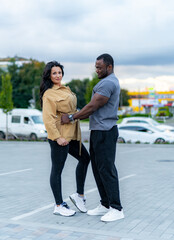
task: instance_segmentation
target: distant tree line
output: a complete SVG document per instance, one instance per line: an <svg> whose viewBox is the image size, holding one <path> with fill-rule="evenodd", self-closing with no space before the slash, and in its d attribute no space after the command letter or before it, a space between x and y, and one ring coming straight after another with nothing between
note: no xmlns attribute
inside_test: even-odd
<svg viewBox="0 0 174 240"><path fill-rule="evenodd" d="M2 80L4 76L8 74L11 79L12 89L12 100L14 108L28 108L32 101L34 100L36 109L40 109L39 92L40 84L45 64L44 62L40 62L36 60L30 59L30 63L26 63L21 66L16 65L15 61L12 57L11 64L7 66L7 71L5 71L0 68L0 93L2 90ZM99 80L96 74L93 74L92 79L86 78L82 80L78 79L73 79L69 82L67 84L76 95L77 97L77 106L80 110L84 106L90 101L93 88ZM128 106L128 98L127 90L121 88L121 100L120 102L121 106Z"/></svg>

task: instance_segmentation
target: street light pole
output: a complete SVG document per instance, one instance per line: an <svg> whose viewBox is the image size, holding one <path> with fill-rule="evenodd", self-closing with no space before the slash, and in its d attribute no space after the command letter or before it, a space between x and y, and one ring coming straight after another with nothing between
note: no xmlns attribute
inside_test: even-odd
<svg viewBox="0 0 174 240"><path fill-rule="evenodd" d="M32 89L33 105L35 109L36 107L36 100L35 93L35 89L39 88L39 86L34 86Z"/></svg>
<svg viewBox="0 0 174 240"><path fill-rule="evenodd" d="M139 114L140 112L141 105L140 100L140 89L138 87L138 102Z"/></svg>

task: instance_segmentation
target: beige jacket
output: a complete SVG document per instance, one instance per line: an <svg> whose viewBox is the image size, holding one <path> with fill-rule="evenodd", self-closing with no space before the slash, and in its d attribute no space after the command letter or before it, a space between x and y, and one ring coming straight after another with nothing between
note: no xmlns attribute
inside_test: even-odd
<svg viewBox="0 0 174 240"><path fill-rule="evenodd" d="M75 120L75 122L72 122L68 124L61 125L61 116L63 113L74 114L77 110L76 111L77 103L77 99L75 95L70 89L69 87L64 86L60 86L52 85L54 86L50 89L46 90L43 96L43 119L48 135L48 139L55 141L56 139L61 137L66 139L67 141L76 140L81 141L81 135L80 124L79 120Z"/></svg>

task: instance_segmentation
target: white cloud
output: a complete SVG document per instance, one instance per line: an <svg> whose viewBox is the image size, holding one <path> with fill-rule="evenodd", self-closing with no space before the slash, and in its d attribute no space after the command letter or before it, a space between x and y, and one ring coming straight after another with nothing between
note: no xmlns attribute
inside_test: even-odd
<svg viewBox="0 0 174 240"><path fill-rule="evenodd" d="M121 88L124 88L130 91L141 91L145 90L150 87L154 87L156 91L168 91L173 89L174 91L174 75L172 75L174 67L174 65L170 65L166 66L115 66L115 67L114 71L119 80ZM65 72L64 81L66 83L72 80L73 79L79 79L83 80L85 78L89 78L91 79L93 74L95 71L95 63L72 63L63 62ZM95 58L94 61L95 62Z"/></svg>
<svg viewBox="0 0 174 240"><path fill-rule="evenodd" d="M46 61L54 59L66 63L70 70L66 77L67 82L73 77L83 78L91 75L92 67L97 56L102 53L107 52L114 56L118 71L121 81L128 79L126 84L130 87L130 79L135 79L145 86L145 78L150 84L151 78L155 79L160 76L170 76L174 75L174 71L170 64L174 64L174 4L173 0L116 0L110 0L106 1L102 0L85 0L81 1L77 0L66 0L62 1L52 0L0 0L1 4L0 13L0 47L0 57L12 56L16 55Z"/></svg>
<svg viewBox="0 0 174 240"><path fill-rule="evenodd" d="M4 46L0 53L1 56L20 54L41 59L47 59L43 57L47 55L54 56L60 52L63 60L68 61L74 59L69 55L76 55L75 61L89 61L89 55L93 58L100 52L110 52L123 63L131 62L135 63L136 59L154 55L167 55L169 51L174 50L174 37L173 33L174 27L173 23L174 17L173 11L174 3L169 0L164 1L160 0L135 0L115 1L111 0L107 1L101 0L94 1L90 0L79 1L77 0L73 1L67 0L62 1L50 0L29 0L14 0L13 3L9 0L1 0L1 8L0 12L1 28L0 33L3 37L0 44Z"/></svg>
<svg viewBox="0 0 174 240"><path fill-rule="evenodd" d="M121 87L131 91L135 90L139 91L138 90L142 91L149 87L153 87L158 91L168 91L174 89L174 75L173 73L174 65L165 65L163 66L116 66L115 68L115 72L119 79Z"/></svg>
<svg viewBox="0 0 174 240"><path fill-rule="evenodd" d="M130 91L146 91L149 87L153 87L156 91L162 91L160 92L174 90L174 76L161 76L154 78L150 77L146 79L129 78L122 80L120 80L120 84L121 88L124 88Z"/></svg>

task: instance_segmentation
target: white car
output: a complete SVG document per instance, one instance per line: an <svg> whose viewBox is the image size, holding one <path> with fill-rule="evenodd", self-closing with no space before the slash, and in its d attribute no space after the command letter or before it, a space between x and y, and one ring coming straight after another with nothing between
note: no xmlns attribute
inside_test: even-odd
<svg viewBox="0 0 174 240"><path fill-rule="evenodd" d="M148 124L148 125L153 127L153 126L161 130L174 133L174 127L167 125L158 123L158 122L153 119L149 117L129 117L127 118L123 118L122 122L121 123L121 124L134 123L141 123Z"/></svg>
<svg viewBox="0 0 174 240"><path fill-rule="evenodd" d="M32 140L42 139L46 139L47 138L47 134L42 118L42 112L36 109L22 109L18 108L20 109L13 109L8 115L8 132L13 136L16 138L26 138ZM0 108L0 139L4 139L5 138L6 126L6 115Z"/></svg>
<svg viewBox="0 0 174 240"><path fill-rule="evenodd" d="M118 142L121 143L129 142L134 143L138 142L143 143L163 143L167 142L174 143L174 134L169 133L161 130L155 127L150 126L150 125L139 123L134 123L130 124L118 124L118 128L119 132Z"/></svg>

